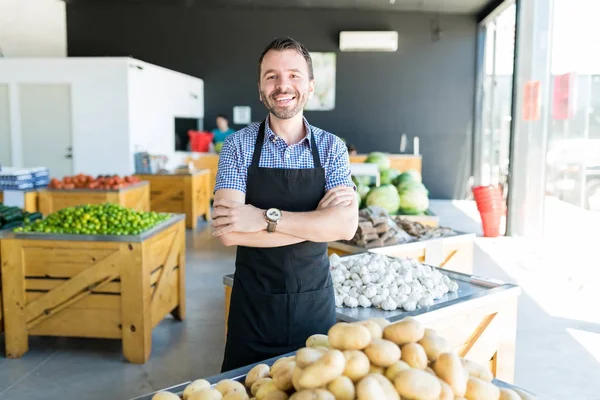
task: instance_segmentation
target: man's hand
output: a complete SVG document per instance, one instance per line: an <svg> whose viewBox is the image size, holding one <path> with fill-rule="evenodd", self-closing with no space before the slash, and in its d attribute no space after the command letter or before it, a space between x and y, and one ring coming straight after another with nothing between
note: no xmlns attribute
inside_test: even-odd
<svg viewBox="0 0 600 400"><path fill-rule="evenodd" d="M244 204L227 199L221 198L214 201L214 207L212 227L216 229L213 232L213 236L218 237L226 234L235 232L242 233L252 233L261 231L266 229L267 223L264 215L264 211L248 204Z"/></svg>
<svg viewBox="0 0 600 400"><path fill-rule="evenodd" d="M355 193L353 188L344 186L339 186L333 188L327 192L323 198L319 203L317 209L324 209L332 207L343 206L347 206L351 204L355 197Z"/></svg>

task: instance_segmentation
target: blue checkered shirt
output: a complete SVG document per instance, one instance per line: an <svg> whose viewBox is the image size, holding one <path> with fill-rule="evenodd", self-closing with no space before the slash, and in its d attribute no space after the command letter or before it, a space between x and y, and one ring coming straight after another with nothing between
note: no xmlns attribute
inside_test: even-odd
<svg viewBox="0 0 600 400"><path fill-rule="evenodd" d="M314 164L310 145L314 142L317 146L321 164L325 171L325 191L337 186L343 185L354 188L354 184L351 179L349 157L346 145L340 138L330 133L309 125L304 117L304 122L308 135L298 143L289 146L270 129L267 117L265 127L265 138L259 163L259 167L267 168L300 169L314 168ZM218 169L214 191L222 189L235 189L246 193L247 171L251 164L256 140L259 129L260 123L256 123L240 130L226 138L220 151Z"/></svg>

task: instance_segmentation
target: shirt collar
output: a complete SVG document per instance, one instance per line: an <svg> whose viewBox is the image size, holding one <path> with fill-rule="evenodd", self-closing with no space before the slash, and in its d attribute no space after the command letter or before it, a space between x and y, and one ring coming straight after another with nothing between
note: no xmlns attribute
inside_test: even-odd
<svg viewBox="0 0 600 400"><path fill-rule="evenodd" d="M307 132L305 136L298 144L302 143L306 143L310 149L311 145L312 135L312 130L308 122L303 115L303 122L305 127L305 131ZM279 137L271 130L269 124L269 115L265 120L265 138L271 141Z"/></svg>

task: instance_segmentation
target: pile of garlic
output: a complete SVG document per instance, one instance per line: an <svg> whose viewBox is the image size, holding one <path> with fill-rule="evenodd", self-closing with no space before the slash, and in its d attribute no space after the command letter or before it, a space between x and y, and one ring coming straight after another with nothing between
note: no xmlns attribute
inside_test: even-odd
<svg viewBox="0 0 600 400"><path fill-rule="evenodd" d="M393 258L373 253L366 253L360 255L342 258L335 254L330 255L330 267L335 293L336 307L378 307L387 311L392 311L398 308L402 308L407 311L432 306L436 300L448 293L458 291L458 284L432 267L420 263L413 259L403 258Z"/></svg>

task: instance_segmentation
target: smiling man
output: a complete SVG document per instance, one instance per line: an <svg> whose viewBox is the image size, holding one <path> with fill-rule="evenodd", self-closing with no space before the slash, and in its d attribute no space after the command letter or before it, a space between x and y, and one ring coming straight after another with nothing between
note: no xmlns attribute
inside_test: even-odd
<svg viewBox="0 0 600 400"><path fill-rule="evenodd" d="M303 115L303 110L315 90L312 62L309 52L301 43L287 37L277 39L270 43L260 56L258 65L259 97L270 113L264 121L241 130L228 137L221 150L215 191L213 233L226 246L237 245L236 266L229 314L227 341L222 371L244 366L302 348L308 336L318 333L325 334L335 322L335 302L327 252L327 242L352 238L358 225L358 206L350 173L347 147L337 136L310 125Z"/></svg>

